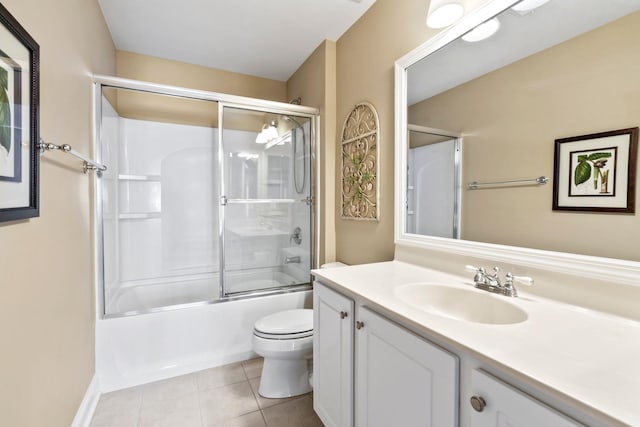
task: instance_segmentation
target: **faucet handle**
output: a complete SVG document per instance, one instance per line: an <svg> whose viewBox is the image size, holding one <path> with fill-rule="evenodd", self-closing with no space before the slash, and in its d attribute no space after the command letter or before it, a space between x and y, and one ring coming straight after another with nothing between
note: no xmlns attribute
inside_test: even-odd
<svg viewBox="0 0 640 427"><path fill-rule="evenodd" d="M465 270L470 272L477 273L484 273L485 271L485 269L481 267L480 268L470 265L466 265L465 268Z"/></svg>
<svg viewBox="0 0 640 427"><path fill-rule="evenodd" d="M505 275L506 284L507 283L511 283L515 282L529 286L533 285L535 280L531 277L527 276L516 276L509 272Z"/></svg>
<svg viewBox="0 0 640 427"><path fill-rule="evenodd" d="M465 268L467 271L475 273L474 278L473 276L474 285L477 287L486 284L487 279L486 275L486 271L484 268L480 267L480 268L470 265L466 265Z"/></svg>
<svg viewBox="0 0 640 427"><path fill-rule="evenodd" d="M517 297L518 295L517 289L513 285L514 281L528 286L531 286L534 282L533 278L526 276L515 276L509 272L505 276L505 282L502 293L507 296L513 297Z"/></svg>

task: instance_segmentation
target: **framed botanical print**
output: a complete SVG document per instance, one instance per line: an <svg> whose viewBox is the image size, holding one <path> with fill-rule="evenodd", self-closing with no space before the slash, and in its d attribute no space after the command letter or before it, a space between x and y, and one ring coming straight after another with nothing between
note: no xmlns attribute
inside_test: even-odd
<svg viewBox="0 0 640 427"><path fill-rule="evenodd" d="M39 160L37 149L39 138L39 46L9 12L0 3L0 221L10 221L38 216Z"/></svg>
<svg viewBox="0 0 640 427"><path fill-rule="evenodd" d="M555 142L553 209L558 210L601 212L616 213L635 213L635 193L638 137L638 127L560 139Z"/></svg>

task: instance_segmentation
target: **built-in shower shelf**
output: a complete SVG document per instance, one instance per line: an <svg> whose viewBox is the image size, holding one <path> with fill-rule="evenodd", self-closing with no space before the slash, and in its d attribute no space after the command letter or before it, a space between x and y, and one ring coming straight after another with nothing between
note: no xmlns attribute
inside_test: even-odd
<svg viewBox="0 0 640 427"><path fill-rule="evenodd" d="M235 226L231 225L226 227L227 231L231 232L240 237L261 237L284 236L288 236L292 233L277 229L258 226Z"/></svg>
<svg viewBox="0 0 640 427"><path fill-rule="evenodd" d="M118 216L119 219L124 220L134 220L155 219L160 218L162 212L141 212L139 213L120 213Z"/></svg>
<svg viewBox="0 0 640 427"><path fill-rule="evenodd" d="M138 175L120 174L119 176L118 174L118 179L122 181L148 181L157 182L161 180L161 176L159 175Z"/></svg>
<svg viewBox="0 0 640 427"><path fill-rule="evenodd" d="M274 211L263 212L257 215L260 217L269 218L280 218L284 217L287 213L284 211L276 210L272 210Z"/></svg>

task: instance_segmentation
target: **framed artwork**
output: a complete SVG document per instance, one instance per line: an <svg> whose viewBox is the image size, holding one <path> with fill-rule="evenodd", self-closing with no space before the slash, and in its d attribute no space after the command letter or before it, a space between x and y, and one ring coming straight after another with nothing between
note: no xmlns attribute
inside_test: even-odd
<svg viewBox="0 0 640 427"><path fill-rule="evenodd" d="M341 178L342 196L341 219L369 220L374 221L379 221L379 197L378 186L379 164L378 151L379 135L379 121L377 112L372 104L364 102L356 105L345 119L341 135Z"/></svg>
<svg viewBox="0 0 640 427"><path fill-rule="evenodd" d="M638 127L631 128L555 140L553 205L553 210L582 211L616 213L635 213L635 193L638 137Z"/></svg>
<svg viewBox="0 0 640 427"><path fill-rule="evenodd" d="M0 221L11 221L38 216L39 164L38 148L39 134L39 46L7 10L0 3Z"/></svg>

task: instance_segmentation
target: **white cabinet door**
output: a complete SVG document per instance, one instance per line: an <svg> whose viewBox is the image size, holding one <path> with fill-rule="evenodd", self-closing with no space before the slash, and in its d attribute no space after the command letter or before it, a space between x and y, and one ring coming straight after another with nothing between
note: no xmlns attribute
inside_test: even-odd
<svg viewBox="0 0 640 427"><path fill-rule="evenodd" d="M572 420L531 397L485 373L479 370L472 370L472 397L475 407L471 411L471 427L573 427L582 425ZM461 403L471 406L471 401Z"/></svg>
<svg viewBox="0 0 640 427"><path fill-rule="evenodd" d="M314 344L313 355L314 409L326 427L349 427L353 425L353 362L354 302L350 299L333 291L316 281L314 287Z"/></svg>
<svg viewBox="0 0 640 427"><path fill-rule="evenodd" d="M458 418L458 358L401 327L363 307L358 313L356 324L356 402L355 422L357 426L380 427L398 426L407 427L415 426L456 427Z"/></svg>

